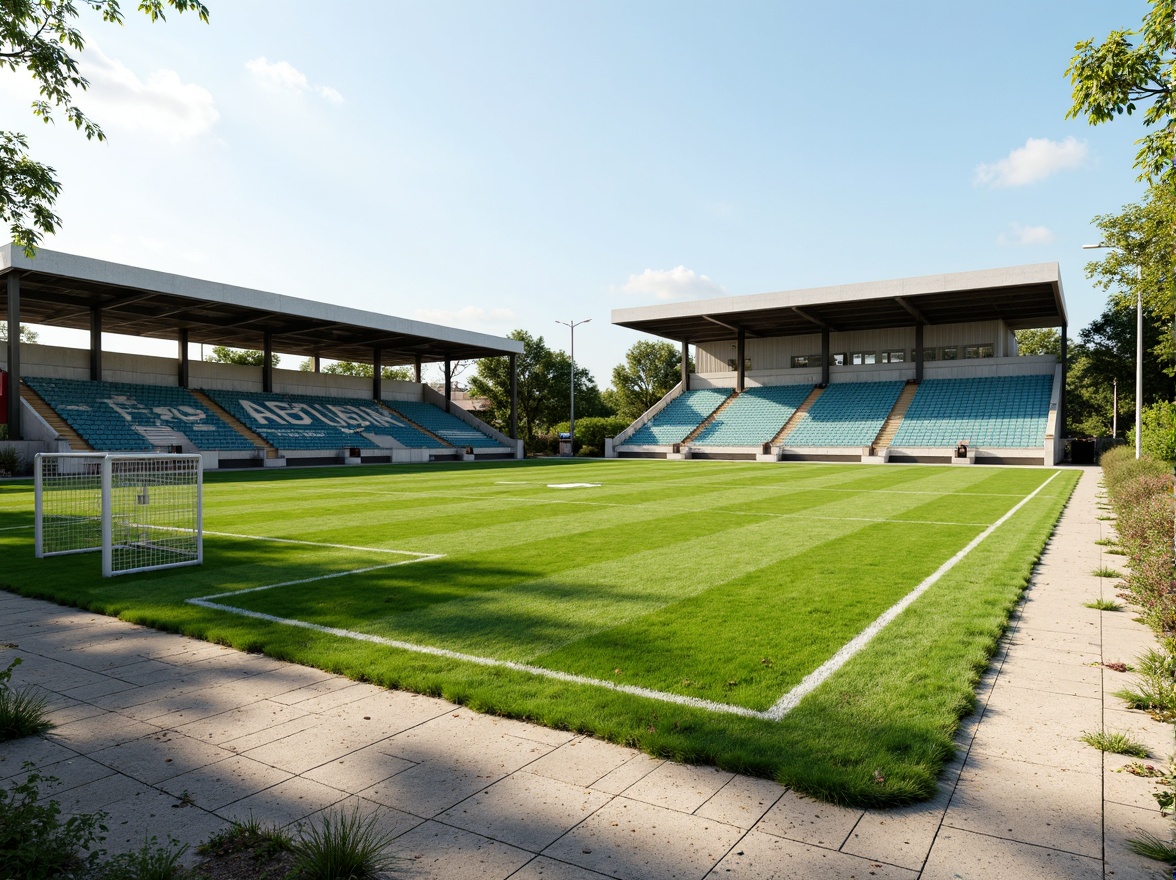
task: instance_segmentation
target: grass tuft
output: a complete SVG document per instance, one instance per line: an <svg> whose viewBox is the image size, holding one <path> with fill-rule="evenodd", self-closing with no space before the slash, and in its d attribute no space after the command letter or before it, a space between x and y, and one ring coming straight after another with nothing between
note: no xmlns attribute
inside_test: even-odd
<svg viewBox="0 0 1176 880"><path fill-rule="evenodd" d="M160 846L156 837L152 835L141 848L135 851L118 855L106 862L95 874L96 880L177 880L187 876L187 872L179 862L189 847L186 843L181 846L179 841L169 836L167 846Z"/></svg>
<svg viewBox="0 0 1176 880"><path fill-rule="evenodd" d="M224 855L243 852L249 852L259 861L268 859L282 852L290 852L293 848L293 841L290 835L277 826L263 823L252 815L246 820L234 821L230 826L215 833L205 842L199 845L198 852L204 855Z"/></svg>
<svg viewBox="0 0 1176 880"><path fill-rule="evenodd" d="M31 686L13 688L10 684L13 670L23 661L17 656L0 675L0 742L17 739L46 732L54 726L46 717L47 705L45 696Z"/></svg>
<svg viewBox="0 0 1176 880"><path fill-rule="evenodd" d="M1104 578L1123 578L1123 573L1117 570L1104 566L1102 566L1092 571L1092 574L1097 577Z"/></svg>
<svg viewBox="0 0 1176 880"><path fill-rule="evenodd" d="M1083 742L1101 751L1141 758L1148 757L1148 751L1143 745L1132 739L1126 734L1119 732L1099 731L1095 732L1084 732L1080 738Z"/></svg>
<svg viewBox="0 0 1176 880"><path fill-rule="evenodd" d="M1170 841L1165 841L1150 833L1141 831L1139 837L1128 839L1126 843L1128 849L1132 852L1147 858L1170 864L1176 864L1176 844Z"/></svg>
<svg viewBox="0 0 1176 880"><path fill-rule="evenodd" d="M1083 603L1084 607L1102 611L1121 611L1125 606L1122 604L1109 599L1101 598Z"/></svg>
<svg viewBox="0 0 1176 880"><path fill-rule="evenodd" d="M376 825L376 817L374 813L364 818L356 805L350 811L328 810L301 831L300 837L294 844L297 873L302 880L373 880L393 861L384 852L392 839L392 835L380 832Z"/></svg>

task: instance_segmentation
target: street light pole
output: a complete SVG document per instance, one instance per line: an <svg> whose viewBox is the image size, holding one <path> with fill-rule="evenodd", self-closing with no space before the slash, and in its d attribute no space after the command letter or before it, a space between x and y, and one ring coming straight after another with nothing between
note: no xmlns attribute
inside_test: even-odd
<svg viewBox="0 0 1176 880"><path fill-rule="evenodd" d="M570 418L569 431L572 454L574 455L575 425L575 407L574 403L575 383L574 331L577 326L590 322L590 318L579 321L563 321L557 320L555 322L570 328L570 345L571 375L570 382Z"/></svg>
<svg viewBox="0 0 1176 880"><path fill-rule="evenodd" d="M1135 437L1135 456L1137 460L1141 457L1143 385L1143 324L1142 301L1142 264L1137 262L1136 267L1137 280L1136 291L1137 329L1136 363ZM1101 242L1095 245L1083 245L1083 249L1114 249L1126 254L1121 247Z"/></svg>

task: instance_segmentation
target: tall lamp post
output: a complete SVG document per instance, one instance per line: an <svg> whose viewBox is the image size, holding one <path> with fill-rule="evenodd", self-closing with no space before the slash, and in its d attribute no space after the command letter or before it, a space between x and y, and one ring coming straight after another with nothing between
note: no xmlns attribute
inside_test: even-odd
<svg viewBox="0 0 1176 880"><path fill-rule="evenodd" d="M570 385L570 422L569 429L571 452L574 456L575 424L575 407L574 403L575 383L574 333L576 327L591 321L591 317L580 321L562 321L556 320L556 323L569 327L571 336L570 343L571 374Z"/></svg>
<svg viewBox="0 0 1176 880"><path fill-rule="evenodd" d="M1136 380L1135 421L1135 459L1141 458L1143 382L1143 323L1142 300L1142 265L1137 262L1136 308L1137 312ZM1113 249L1125 254L1124 250L1118 246L1100 242L1099 244L1083 245L1083 249Z"/></svg>

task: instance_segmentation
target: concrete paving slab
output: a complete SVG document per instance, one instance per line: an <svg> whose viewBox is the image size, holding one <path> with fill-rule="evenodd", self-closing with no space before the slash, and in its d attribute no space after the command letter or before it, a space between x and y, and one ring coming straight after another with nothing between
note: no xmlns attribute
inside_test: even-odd
<svg viewBox="0 0 1176 880"><path fill-rule="evenodd" d="M533 858L533 854L501 842L435 822L425 822L398 838L388 852L397 859L394 866L395 875L410 880L504 880Z"/></svg>
<svg viewBox="0 0 1176 880"><path fill-rule="evenodd" d="M356 750L340 758L312 769L302 774L307 778L356 794L399 773L416 765L406 760L388 755L381 750L380 744L376 743Z"/></svg>
<svg viewBox="0 0 1176 880"><path fill-rule="evenodd" d="M578 737L550 752L528 765L528 771L575 785L596 787L595 784L642 753L589 737Z"/></svg>
<svg viewBox="0 0 1176 880"><path fill-rule="evenodd" d="M320 720L317 725L241 753L258 761L298 774L325 764L332 764L341 758L364 747L370 740L370 736L341 726L324 723Z"/></svg>
<svg viewBox="0 0 1176 880"><path fill-rule="evenodd" d="M76 787L115 775L116 771L87 757L77 756L55 763L38 763L34 770L47 779L40 787L41 794L52 799L57 798L59 794ZM29 769L20 769L5 780L5 786L24 783L30 773Z"/></svg>
<svg viewBox="0 0 1176 880"><path fill-rule="evenodd" d="M691 814L704 804L734 778L734 774L711 767L683 765L670 762L662 765L626 790L625 797Z"/></svg>
<svg viewBox="0 0 1176 880"><path fill-rule="evenodd" d="M755 826L756 831L837 850L845 842L863 814L862 810L846 808L826 803L792 792L786 792Z"/></svg>
<svg viewBox="0 0 1176 880"><path fill-rule="evenodd" d="M592 788L612 794L621 794L665 762L665 761L639 752L628 761L605 775L592 784Z"/></svg>
<svg viewBox="0 0 1176 880"><path fill-rule="evenodd" d="M944 824L957 829L1010 839L1101 859L1101 778L1082 773L973 753L969 756L958 787L945 815Z"/></svg>
<svg viewBox="0 0 1176 880"><path fill-rule="evenodd" d="M152 797L158 794L158 790L120 774L114 774L63 790L41 790L42 801L55 800L61 805L62 812L68 814L91 813L102 810L113 803L131 798Z"/></svg>
<svg viewBox="0 0 1176 880"><path fill-rule="evenodd" d="M937 837L921 875L922 880L988 880L995 878L1002 880L1104 880L1101 858L1093 858L1013 840L945 827Z"/></svg>
<svg viewBox="0 0 1176 880"><path fill-rule="evenodd" d="M546 754L556 748L530 739L523 739L506 732L488 716L480 716L464 708L438 716L432 717L385 741L385 747L389 753L416 762L442 759L456 763L475 762L480 763L493 762L510 773Z"/></svg>
<svg viewBox="0 0 1176 880"><path fill-rule="evenodd" d="M241 756L237 756L161 781L157 787L177 797L189 799L202 809L213 811L255 795L292 778L291 774Z"/></svg>
<svg viewBox="0 0 1176 880"><path fill-rule="evenodd" d="M748 832L706 818L682 813L618 796L545 850L544 855L624 880L669 880L673 878L702 877L722 859L736 842Z"/></svg>
<svg viewBox="0 0 1176 880"><path fill-rule="evenodd" d="M918 872L872 860L758 832L753 829L706 876L708 880L723 878L747 878L751 880L808 880L812 878L842 878L856 880L915 880Z"/></svg>
<svg viewBox="0 0 1176 880"><path fill-rule="evenodd" d="M725 785L694 812L699 816L712 819L738 828L749 829L784 796L786 789L777 783L766 780L736 775Z"/></svg>
<svg viewBox="0 0 1176 880"><path fill-rule="evenodd" d="M271 730L281 723L306 716L305 711L269 701L263 700L188 723L175 726L175 730L188 736L216 745L222 744L253 734Z"/></svg>
<svg viewBox="0 0 1176 880"><path fill-rule="evenodd" d="M1136 762L1162 769L1165 765L1164 761L1152 761L1148 759L1136 759L1117 755L1107 754L1105 758L1104 797L1105 802L1153 810L1157 808L1157 803L1152 793L1160 790L1154 778L1135 776L1121 769L1131 763Z"/></svg>
<svg viewBox="0 0 1176 880"><path fill-rule="evenodd" d="M455 764L440 760L415 765L360 792L361 796L377 803L425 818L433 818L508 775L510 771L494 766L479 766L473 763Z"/></svg>
<svg viewBox="0 0 1176 880"><path fill-rule="evenodd" d="M175 776L216 763L231 757L233 753L186 736L165 731L157 731L138 739L125 742L90 754L92 759L139 781L153 785Z"/></svg>
<svg viewBox="0 0 1176 880"><path fill-rule="evenodd" d="M948 797L944 796L929 804L924 804L888 811L867 811L853 829L840 851L869 859L918 871L922 868L940 827Z"/></svg>
<svg viewBox="0 0 1176 880"><path fill-rule="evenodd" d="M510 880L599 880L607 876L599 873L542 856L534 858L516 872L510 876Z"/></svg>
<svg viewBox="0 0 1176 880"><path fill-rule="evenodd" d="M0 743L0 780L23 772L22 765L27 761L38 767L56 763L79 756L79 752L63 743L42 737L33 736Z"/></svg>
<svg viewBox="0 0 1176 880"><path fill-rule="evenodd" d="M520 771L467 798L438 817L439 821L534 852L540 852L585 819L611 798L606 794Z"/></svg>
<svg viewBox="0 0 1176 880"><path fill-rule="evenodd" d="M251 817L282 827L294 824L305 819L312 814L338 803L347 797L346 793L318 782L298 777L292 777L271 787L217 809L216 813L224 819L239 821L247 820Z"/></svg>
<svg viewBox="0 0 1176 880"><path fill-rule="evenodd" d="M50 738L81 754L89 754L123 742L127 742L158 731L159 727L150 723L138 721L111 713L107 715L88 717L59 726L46 735Z"/></svg>
<svg viewBox="0 0 1176 880"><path fill-rule="evenodd" d="M375 835L391 841L426 821L419 817L390 808L358 796L349 796L321 811L310 815L303 822L308 827L321 824L328 813L334 820L341 816L350 817L357 813L363 822L372 821ZM394 866L392 876L397 877Z"/></svg>
<svg viewBox="0 0 1176 880"><path fill-rule="evenodd" d="M1107 876L1119 880L1158 880L1163 877L1171 877L1170 871L1163 870L1163 864L1131 852L1127 846L1128 840L1148 834L1170 841L1172 832L1172 820L1161 816L1154 806L1144 809L1111 803L1106 806L1106 839L1105 843Z"/></svg>
<svg viewBox="0 0 1176 880"><path fill-rule="evenodd" d="M109 829L105 847L112 854L137 850L155 836L158 846L167 846L170 838L185 843L193 841L203 841L228 826L228 822L222 818L193 806L183 804L167 793L152 791L108 804L103 808L108 814L105 823ZM190 864L196 860L195 846L190 846L184 861Z"/></svg>

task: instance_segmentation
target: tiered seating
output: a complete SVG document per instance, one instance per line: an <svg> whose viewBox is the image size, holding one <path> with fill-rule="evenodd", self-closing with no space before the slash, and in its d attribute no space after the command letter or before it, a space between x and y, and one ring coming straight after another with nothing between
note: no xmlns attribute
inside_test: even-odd
<svg viewBox="0 0 1176 880"><path fill-rule="evenodd" d="M732 393L730 389L700 389L693 391L685 392L674 399L661 411L626 440L624 445L665 445L680 442L717 408Z"/></svg>
<svg viewBox="0 0 1176 880"><path fill-rule="evenodd" d="M872 444L897 400L905 383L899 381L839 383L829 385L783 441L785 447L860 447Z"/></svg>
<svg viewBox="0 0 1176 880"><path fill-rule="evenodd" d="M416 424L439 436L449 443L459 447L502 447L498 441L453 415L429 403L408 401L395 401L384 403L388 407L401 414Z"/></svg>
<svg viewBox="0 0 1176 880"><path fill-rule="evenodd" d="M758 446L774 437L812 391L812 385L788 385L749 388L735 399L692 441L692 445L713 446Z"/></svg>
<svg viewBox="0 0 1176 880"><path fill-rule="evenodd" d="M1043 444L1048 417L1053 380L1049 374L961 379L925 380L914 397L892 444L899 447L950 447L965 439L975 446L1005 448L1039 447Z"/></svg>
<svg viewBox="0 0 1176 880"><path fill-rule="evenodd" d="M272 393L205 390L209 397L249 428L279 449L316 450L336 450L344 448L379 448L377 444L362 434L369 433L389 436L409 448L450 448L443 443L400 420L372 400Z"/></svg>
<svg viewBox="0 0 1176 880"><path fill-rule="evenodd" d="M182 434L199 450L249 450L254 448L252 444L184 389L175 387L26 376L25 381L81 436L97 451L152 451L156 446L135 428L154 430L168 428Z"/></svg>

